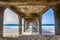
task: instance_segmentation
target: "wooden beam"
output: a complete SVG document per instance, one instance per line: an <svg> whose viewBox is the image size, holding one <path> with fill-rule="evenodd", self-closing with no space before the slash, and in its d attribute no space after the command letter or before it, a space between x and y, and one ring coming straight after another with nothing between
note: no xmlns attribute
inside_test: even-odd
<svg viewBox="0 0 60 40"><path fill-rule="evenodd" d="M0 0L0 6L8 6L15 5L13 6L22 5L47 5L51 4L52 6L52 4L60 2L60 1L54 2L40 2L42 1L38 2L1 2Z"/></svg>

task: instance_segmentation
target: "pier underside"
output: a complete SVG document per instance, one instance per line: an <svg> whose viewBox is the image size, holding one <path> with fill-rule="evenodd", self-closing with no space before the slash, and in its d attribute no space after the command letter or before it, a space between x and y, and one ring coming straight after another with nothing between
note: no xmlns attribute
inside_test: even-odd
<svg viewBox="0 0 60 40"><path fill-rule="evenodd" d="M23 0L25 1L19 0L0 0L0 40L60 40L60 35L59 37L60 33L60 0L32 0L34 1L30 0L31 1L27 0ZM19 36L15 38L9 37L3 37L3 23L4 19L3 21L4 15L4 11L7 7L8 8L17 14L19 19L19 25L20 23L19 28ZM55 24L55 35L42 35L42 28L41 26L42 22L41 24L42 18L42 16L44 13L45 12L50 8L52 8L54 10ZM29 32L27 30L29 27L28 28L29 24L34 25L32 26L37 26L36 24L38 24L39 21L39 25L38 25L39 26L38 31L38 35L22 35L23 31L22 33L22 18L24 18L24 24L25 22L24 27L24 32ZM36 31L31 31L30 29L30 32L34 32ZM31 23L32 23L33 24L31 24Z"/></svg>

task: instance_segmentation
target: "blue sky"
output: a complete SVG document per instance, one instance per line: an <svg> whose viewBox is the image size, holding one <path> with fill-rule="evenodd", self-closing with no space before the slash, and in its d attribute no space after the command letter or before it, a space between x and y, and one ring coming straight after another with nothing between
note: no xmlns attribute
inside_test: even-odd
<svg viewBox="0 0 60 40"><path fill-rule="evenodd" d="M15 13L8 8L4 11L4 21L3 24L19 24L18 15L15 14ZM51 8L42 15L42 24L55 24L55 20L54 20L54 11ZM4 32L17 32L18 31L18 26L4 26L3 28L5 29L3 30ZM43 26L42 26L43 27ZM47 28L48 28L48 27ZM52 27L53 28L53 27ZM53 30L54 30L54 29Z"/></svg>
<svg viewBox="0 0 60 40"><path fill-rule="evenodd" d="M50 8L49 10L45 12L42 16L42 24L55 24L54 16L54 12L53 9Z"/></svg>

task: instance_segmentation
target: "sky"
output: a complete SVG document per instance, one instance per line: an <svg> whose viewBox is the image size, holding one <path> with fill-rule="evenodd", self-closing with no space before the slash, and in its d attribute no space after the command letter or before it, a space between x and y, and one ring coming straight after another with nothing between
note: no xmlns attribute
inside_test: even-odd
<svg viewBox="0 0 60 40"><path fill-rule="evenodd" d="M4 11L4 21L3 24L19 24L18 15L15 14L14 12L10 10L9 8L5 9L5 11ZM51 8L48 10L42 15L42 24L55 24L55 20L54 20L54 11ZM15 32L16 33L18 31L18 26L5 26L3 27L4 29L3 30L4 32ZM48 30L49 27L48 26L45 27L44 26L41 27L46 30L47 29ZM51 32L53 30L54 31L54 28L55 26L51 26L50 28L52 28ZM47 27L47 28L46 28Z"/></svg>
<svg viewBox="0 0 60 40"><path fill-rule="evenodd" d="M5 32L17 32L18 30L18 26L5 26L7 24L19 24L18 15L17 15L12 11L8 8L6 10L5 8L4 15L4 20L3 24L6 24L4 25L3 30Z"/></svg>
<svg viewBox="0 0 60 40"><path fill-rule="evenodd" d="M42 16L42 24L54 24L55 22L54 17L54 13L53 9L50 8L49 10L45 12Z"/></svg>

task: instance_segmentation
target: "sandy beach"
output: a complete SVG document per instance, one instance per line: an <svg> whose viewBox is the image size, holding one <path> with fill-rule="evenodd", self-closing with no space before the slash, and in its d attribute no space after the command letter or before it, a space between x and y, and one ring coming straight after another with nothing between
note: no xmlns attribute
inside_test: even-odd
<svg viewBox="0 0 60 40"><path fill-rule="evenodd" d="M7 32L3 33L3 37L18 37L19 35L19 33L5 33Z"/></svg>

